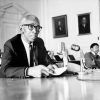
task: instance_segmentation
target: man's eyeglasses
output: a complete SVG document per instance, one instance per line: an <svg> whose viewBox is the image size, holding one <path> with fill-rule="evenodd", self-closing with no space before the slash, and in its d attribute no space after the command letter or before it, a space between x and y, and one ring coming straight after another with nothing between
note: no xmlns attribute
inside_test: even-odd
<svg viewBox="0 0 100 100"><path fill-rule="evenodd" d="M36 29L36 31L39 31L43 28L39 25L35 26L34 24L24 24L21 26L28 26L28 28L31 32L33 29Z"/></svg>

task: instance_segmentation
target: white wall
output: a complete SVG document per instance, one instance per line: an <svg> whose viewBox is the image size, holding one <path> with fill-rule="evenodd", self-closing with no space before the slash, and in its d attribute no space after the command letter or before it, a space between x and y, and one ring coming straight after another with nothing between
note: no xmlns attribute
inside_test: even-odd
<svg viewBox="0 0 100 100"><path fill-rule="evenodd" d="M24 8L29 12L39 17L40 19L41 16L41 12L40 14L41 10L40 12L41 4L41 0L15 0L16 3L20 5Z"/></svg>
<svg viewBox="0 0 100 100"><path fill-rule="evenodd" d="M61 42L65 42L67 48L69 49L72 43L79 44L84 51L85 52L89 50L89 47L92 42L98 42L97 37L100 36L99 33L99 0L6 0L5 2L13 2L11 1L15 2L20 5L25 9L38 17L40 17L39 18L41 22L41 26L42 24L43 28L40 35L44 40L46 47L48 50L52 50L56 52L59 52L60 50L60 44ZM68 33L68 37L60 38L53 38L52 18L52 17L62 15L63 15L65 14L67 15ZM78 17L77 19L78 14L82 14L83 13L90 13L90 16L91 34L89 35L78 36ZM4 2L5 1L4 0L0 0L0 1ZM1 38L2 40L2 37Z"/></svg>
<svg viewBox="0 0 100 100"><path fill-rule="evenodd" d="M6 5L12 3L16 3L20 8L20 6L28 12L33 14L39 17L40 20L41 18L41 9L40 11L41 5L41 0L9 0L3 1L5 0L0 0L0 8L1 8L0 11L2 8L1 7ZM5 41L10 37L11 37L11 33L14 35L16 35L16 32L15 34L16 30L15 28L15 31L14 31L9 30L9 33L7 29L5 31L7 31L8 33L7 32L5 36L4 34L5 34L2 28L3 24L2 23L3 19L1 18L2 14L1 10L0 13L0 50L1 48L3 52L3 46ZM9 20L9 16L8 19L6 16L6 20ZM18 10L17 8L16 10ZM20 10L19 12L21 12ZM13 14L12 16L14 16Z"/></svg>
<svg viewBox="0 0 100 100"><path fill-rule="evenodd" d="M45 25L44 24L45 31L44 35L46 43L46 45L47 49L55 51L55 52L60 50L60 44L62 41L65 42L67 48L69 49L72 43L74 43L80 45L84 52L88 51L89 49L90 44L93 42L98 42L97 38L99 35L99 1L97 0L44 0L44 6L43 6L45 10L44 14L45 16L43 17L45 17L44 21ZM67 15L68 27L68 37L60 38L53 38L52 20L52 17L62 15L63 15L65 14ZM78 17L77 19L78 14L82 14L83 13L90 13L90 23L91 33L90 35L86 35L78 36Z"/></svg>

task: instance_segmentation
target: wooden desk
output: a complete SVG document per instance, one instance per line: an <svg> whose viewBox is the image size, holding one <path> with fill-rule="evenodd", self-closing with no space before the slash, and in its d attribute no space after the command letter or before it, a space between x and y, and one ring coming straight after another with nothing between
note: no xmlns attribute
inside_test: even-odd
<svg viewBox="0 0 100 100"><path fill-rule="evenodd" d="M0 79L0 100L100 100L100 81L82 81L77 80L77 77L75 76L69 76L71 77L67 77L51 78L45 78L39 79L41 78L27 79Z"/></svg>

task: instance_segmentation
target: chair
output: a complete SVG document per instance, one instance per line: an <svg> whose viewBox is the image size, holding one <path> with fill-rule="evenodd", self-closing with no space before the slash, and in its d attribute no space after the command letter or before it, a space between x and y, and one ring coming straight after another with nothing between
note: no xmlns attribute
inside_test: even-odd
<svg viewBox="0 0 100 100"><path fill-rule="evenodd" d="M60 55L54 55L54 56L57 62L58 61L63 61L63 59L58 56Z"/></svg>
<svg viewBox="0 0 100 100"><path fill-rule="evenodd" d="M75 59L76 58L72 55L68 55L69 61L70 63L74 63L80 65L80 61Z"/></svg>
<svg viewBox="0 0 100 100"><path fill-rule="evenodd" d="M70 61L75 60L75 57L72 55L68 55L69 61L72 60Z"/></svg>
<svg viewBox="0 0 100 100"><path fill-rule="evenodd" d="M83 50L80 50L80 63L82 68L83 66L83 70L85 69L89 69L88 68L85 64L85 59L84 55Z"/></svg>

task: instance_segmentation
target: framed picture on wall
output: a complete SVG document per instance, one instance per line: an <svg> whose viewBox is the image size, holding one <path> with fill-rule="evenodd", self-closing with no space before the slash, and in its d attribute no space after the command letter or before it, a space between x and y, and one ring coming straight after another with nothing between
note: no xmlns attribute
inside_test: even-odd
<svg viewBox="0 0 100 100"><path fill-rule="evenodd" d="M67 15L62 15L60 16L52 17L53 27L53 37L55 38L68 37L68 33L67 22Z"/></svg>
<svg viewBox="0 0 100 100"><path fill-rule="evenodd" d="M78 27L79 35L86 35L91 33L90 30L90 13L85 13L83 14L79 14L78 17Z"/></svg>

